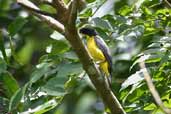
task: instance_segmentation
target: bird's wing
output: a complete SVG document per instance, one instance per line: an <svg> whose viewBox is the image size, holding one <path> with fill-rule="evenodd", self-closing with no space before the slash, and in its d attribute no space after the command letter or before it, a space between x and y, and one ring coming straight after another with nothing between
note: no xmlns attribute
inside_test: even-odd
<svg viewBox="0 0 171 114"><path fill-rule="evenodd" d="M109 65L109 71L111 75L112 72L112 58L108 47L102 38L96 36L95 39L96 44L98 47L103 53Z"/></svg>

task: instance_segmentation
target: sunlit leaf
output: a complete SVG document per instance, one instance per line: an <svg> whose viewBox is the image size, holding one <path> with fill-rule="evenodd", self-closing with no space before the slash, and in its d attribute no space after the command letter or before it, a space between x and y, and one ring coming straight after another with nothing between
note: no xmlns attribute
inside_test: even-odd
<svg viewBox="0 0 171 114"><path fill-rule="evenodd" d="M151 104L150 104L144 107L144 110L153 110L157 108L155 104L153 103Z"/></svg>
<svg viewBox="0 0 171 114"><path fill-rule="evenodd" d="M144 81L143 70L145 69L140 69L142 70L138 71L130 76L128 78L125 82L124 80L124 84L123 82L120 90L122 90L126 88L131 85L141 82L143 79Z"/></svg>
<svg viewBox="0 0 171 114"><path fill-rule="evenodd" d="M64 36L59 33L60 32L55 31L49 36L53 39L58 40L64 40Z"/></svg>
<svg viewBox="0 0 171 114"><path fill-rule="evenodd" d="M127 15L132 12L132 10L130 6L125 6L127 5L123 6L119 11L119 14L123 16Z"/></svg>
<svg viewBox="0 0 171 114"><path fill-rule="evenodd" d="M115 1L113 0L106 0L108 1L104 0L95 0L100 3L98 4L100 5L94 6L97 7L97 8L94 13L92 17L92 18L101 17L102 17L108 14L113 14L113 9L115 6L114 7L115 3L114 5Z"/></svg>
<svg viewBox="0 0 171 114"><path fill-rule="evenodd" d="M81 12L81 14L79 14L80 18L87 18L91 16L92 14L92 9L90 8L88 9L86 9Z"/></svg>

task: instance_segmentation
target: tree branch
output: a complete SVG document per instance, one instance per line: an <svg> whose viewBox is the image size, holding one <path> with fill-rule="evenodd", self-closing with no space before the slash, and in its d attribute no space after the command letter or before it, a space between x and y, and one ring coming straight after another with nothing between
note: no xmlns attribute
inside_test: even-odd
<svg viewBox="0 0 171 114"><path fill-rule="evenodd" d="M45 22L54 29L63 34L64 32L64 26L59 22L53 18L49 16L44 15L39 12L40 10L38 7L31 2L27 0L17 0L18 3L24 7L33 14L40 18L41 20Z"/></svg>
<svg viewBox="0 0 171 114"><path fill-rule="evenodd" d="M73 0L75 1L71 2L71 5L69 10L70 10L69 14L68 23L69 26L75 26L77 17L77 4L78 6L77 2L78 4L77 0Z"/></svg>
<svg viewBox="0 0 171 114"><path fill-rule="evenodd" d="M103 101L105 104L110 110L112 114L126 114L123 109L121 105L113 93L108 84L105 79L104 81L102 77L102 76L99 70L92 59L91 58L80 37L79 37L75 23L77 15L77 8L78 0L74 0L71 7L71 11L69 17L68 23L65 28L66 28L65 36L72 46L74 50L78 56L82 64L84 69L87 73L88 74L90 79L96 88L103 100Z"/></svg>
<svg viewBox="0 0 171 114"><path fill-rule="evenodd" d="M165 3L170 7L171 7L171 3L167 0L164 0Z"/></svg>
<svg viewBox="0 0 171 114"><path fill-rule="evenodd" d="M148 72L145 66L145 65L144 61L143 61L139 63L140 68L143 69L144 69L143 72L145 80L150 91L155 101L160 108L167 114L171 114L171 109L169 109L164 106L162 101L153 83L151 77Z"/></svg>
<svg viewBox="0 0 171 114"><path fill-rule="evenodd" d="M63 0L52 0L52 2L57 12L55 19L56 19L63 24L65 24L65 23L68 18L68 12L69 12L68 8L64 2Z"/></svg>
<svg viewBox="0 0 171 114"><path fill-rule="evenodd" d="M63 0L53 0L53 2L56 6L57 10L59 10L61 14L61 11L64 12L66 12L68 9Z"/></svg>

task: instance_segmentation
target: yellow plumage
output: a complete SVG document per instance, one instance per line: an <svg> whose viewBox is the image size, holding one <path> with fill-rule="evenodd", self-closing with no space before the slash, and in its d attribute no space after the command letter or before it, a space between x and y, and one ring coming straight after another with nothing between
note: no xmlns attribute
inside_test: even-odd
<svg viewBox="0 0 171 114"><path fill-rule="evenodd" d="M110 74L108 69L109 65L108 62L107 62L105 57L103 53L98 47L96 44L94 37L94 36L91 37L87 36L87 46L88 50L93 58L98 64L99 62L100 69L104 72L106 76L109 76Z"/></svg>

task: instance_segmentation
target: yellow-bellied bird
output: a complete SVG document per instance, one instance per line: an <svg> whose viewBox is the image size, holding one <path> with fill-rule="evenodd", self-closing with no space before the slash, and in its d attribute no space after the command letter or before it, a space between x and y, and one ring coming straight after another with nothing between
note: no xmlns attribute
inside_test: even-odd
<svg viewBox="0 0 171 114"><path fill-rule="evenodd" d="M108 47L102 38L98 37L97 32L96 33L95 29L91 28L81 28L79 32L84 35L86 36L87 47L89 52L91 55L94 61L99 64L100 70L103 71L103 72L108 78L109 83L111 84L111 80L112 66L112 58Z"/></svg>

